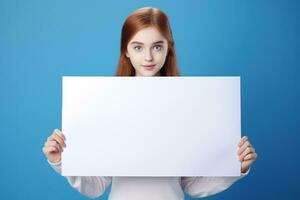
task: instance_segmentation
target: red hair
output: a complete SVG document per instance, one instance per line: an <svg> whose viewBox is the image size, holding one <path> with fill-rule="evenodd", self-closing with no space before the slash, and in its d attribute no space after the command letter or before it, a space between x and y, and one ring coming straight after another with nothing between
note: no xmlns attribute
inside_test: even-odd
<svg viewBox="0 0 300 200"><path fill-rule="evenodd" d="M155 27L166 39L168 43L168 50L165 62L163 66L160 71L160 76L180 76L179 70L178 68L175 50L175 43L173 38L171 29L167 15L160 10L156 8L152 8L146 7L148 8L142 8L137 10L128 16L122 27L121 40L121 46L120 50L121 52L116 73L116 76L135 76L135 70L130 61L126 56L127 48L128 43L137 32L144 28L151 27Z"/></svg>

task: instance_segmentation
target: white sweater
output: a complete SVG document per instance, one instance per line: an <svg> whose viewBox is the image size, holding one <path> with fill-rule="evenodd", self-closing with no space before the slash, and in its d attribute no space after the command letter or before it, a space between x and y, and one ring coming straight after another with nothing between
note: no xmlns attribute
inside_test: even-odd
<svg viewBox="0 0 300 200"><path fill-rule="evenodd" d="M111 190L109 196L109 200L180 200L184 200L184 192L185 192L192 197L200 198L215 194L223 191L230 187L235 182L249 173L250 169L245 174L241 173L241 176L235 177L112 177L104 176L106 177L94 176L67 176L65 177L71 186L84 195L91 198L95 198L101 196L105 191L108 186L112 183ZM57 173L61 174L61 162L55 163L51 163L48 159L48 162Z"/></svg>

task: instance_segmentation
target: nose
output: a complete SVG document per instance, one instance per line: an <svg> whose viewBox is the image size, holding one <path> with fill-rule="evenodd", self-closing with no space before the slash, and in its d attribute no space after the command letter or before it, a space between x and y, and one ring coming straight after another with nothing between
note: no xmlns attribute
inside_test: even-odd
<svg viewBox="0 0 300 200"><path fill-rule="evenodd" d="M153 60L153 58L151 50L149 50L149 49L145 51L145 61L148 61L149 62Z"/></svg>

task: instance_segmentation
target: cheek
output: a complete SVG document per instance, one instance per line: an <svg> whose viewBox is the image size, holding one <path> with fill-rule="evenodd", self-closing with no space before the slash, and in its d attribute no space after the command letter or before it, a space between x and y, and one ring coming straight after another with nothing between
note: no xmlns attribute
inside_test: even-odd
<svg viewBox="0 0 300 200"><path fill-rule="evenodd" d="M133 66L136 67L136 66L141 64L142 58L141 54L139 53L134 53L136 52L130 54L130 60Z"/></svg>
<svg viewBox="0 0 300 200"><path fill-rule="evenodd" d="M166 58L167 54L166 52L160 52L156 54L155 57L156 62L162 66L163 66L164 63Z"/></svg>

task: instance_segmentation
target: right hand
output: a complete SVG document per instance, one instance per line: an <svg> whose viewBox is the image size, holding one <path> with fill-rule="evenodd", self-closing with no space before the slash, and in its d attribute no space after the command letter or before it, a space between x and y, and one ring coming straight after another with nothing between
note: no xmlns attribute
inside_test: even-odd
<svg viewBox="0 0 300 200"><path fill-rule="evenodd" d="M62 152L64 147L66 147L64 140L65 140L65 137L61 131L57 129L55 129L52 134L52 135L48 137L45 143L43 148L43 152L47 158L50 162L55 163L61 161L61 152Z"/></svg>

